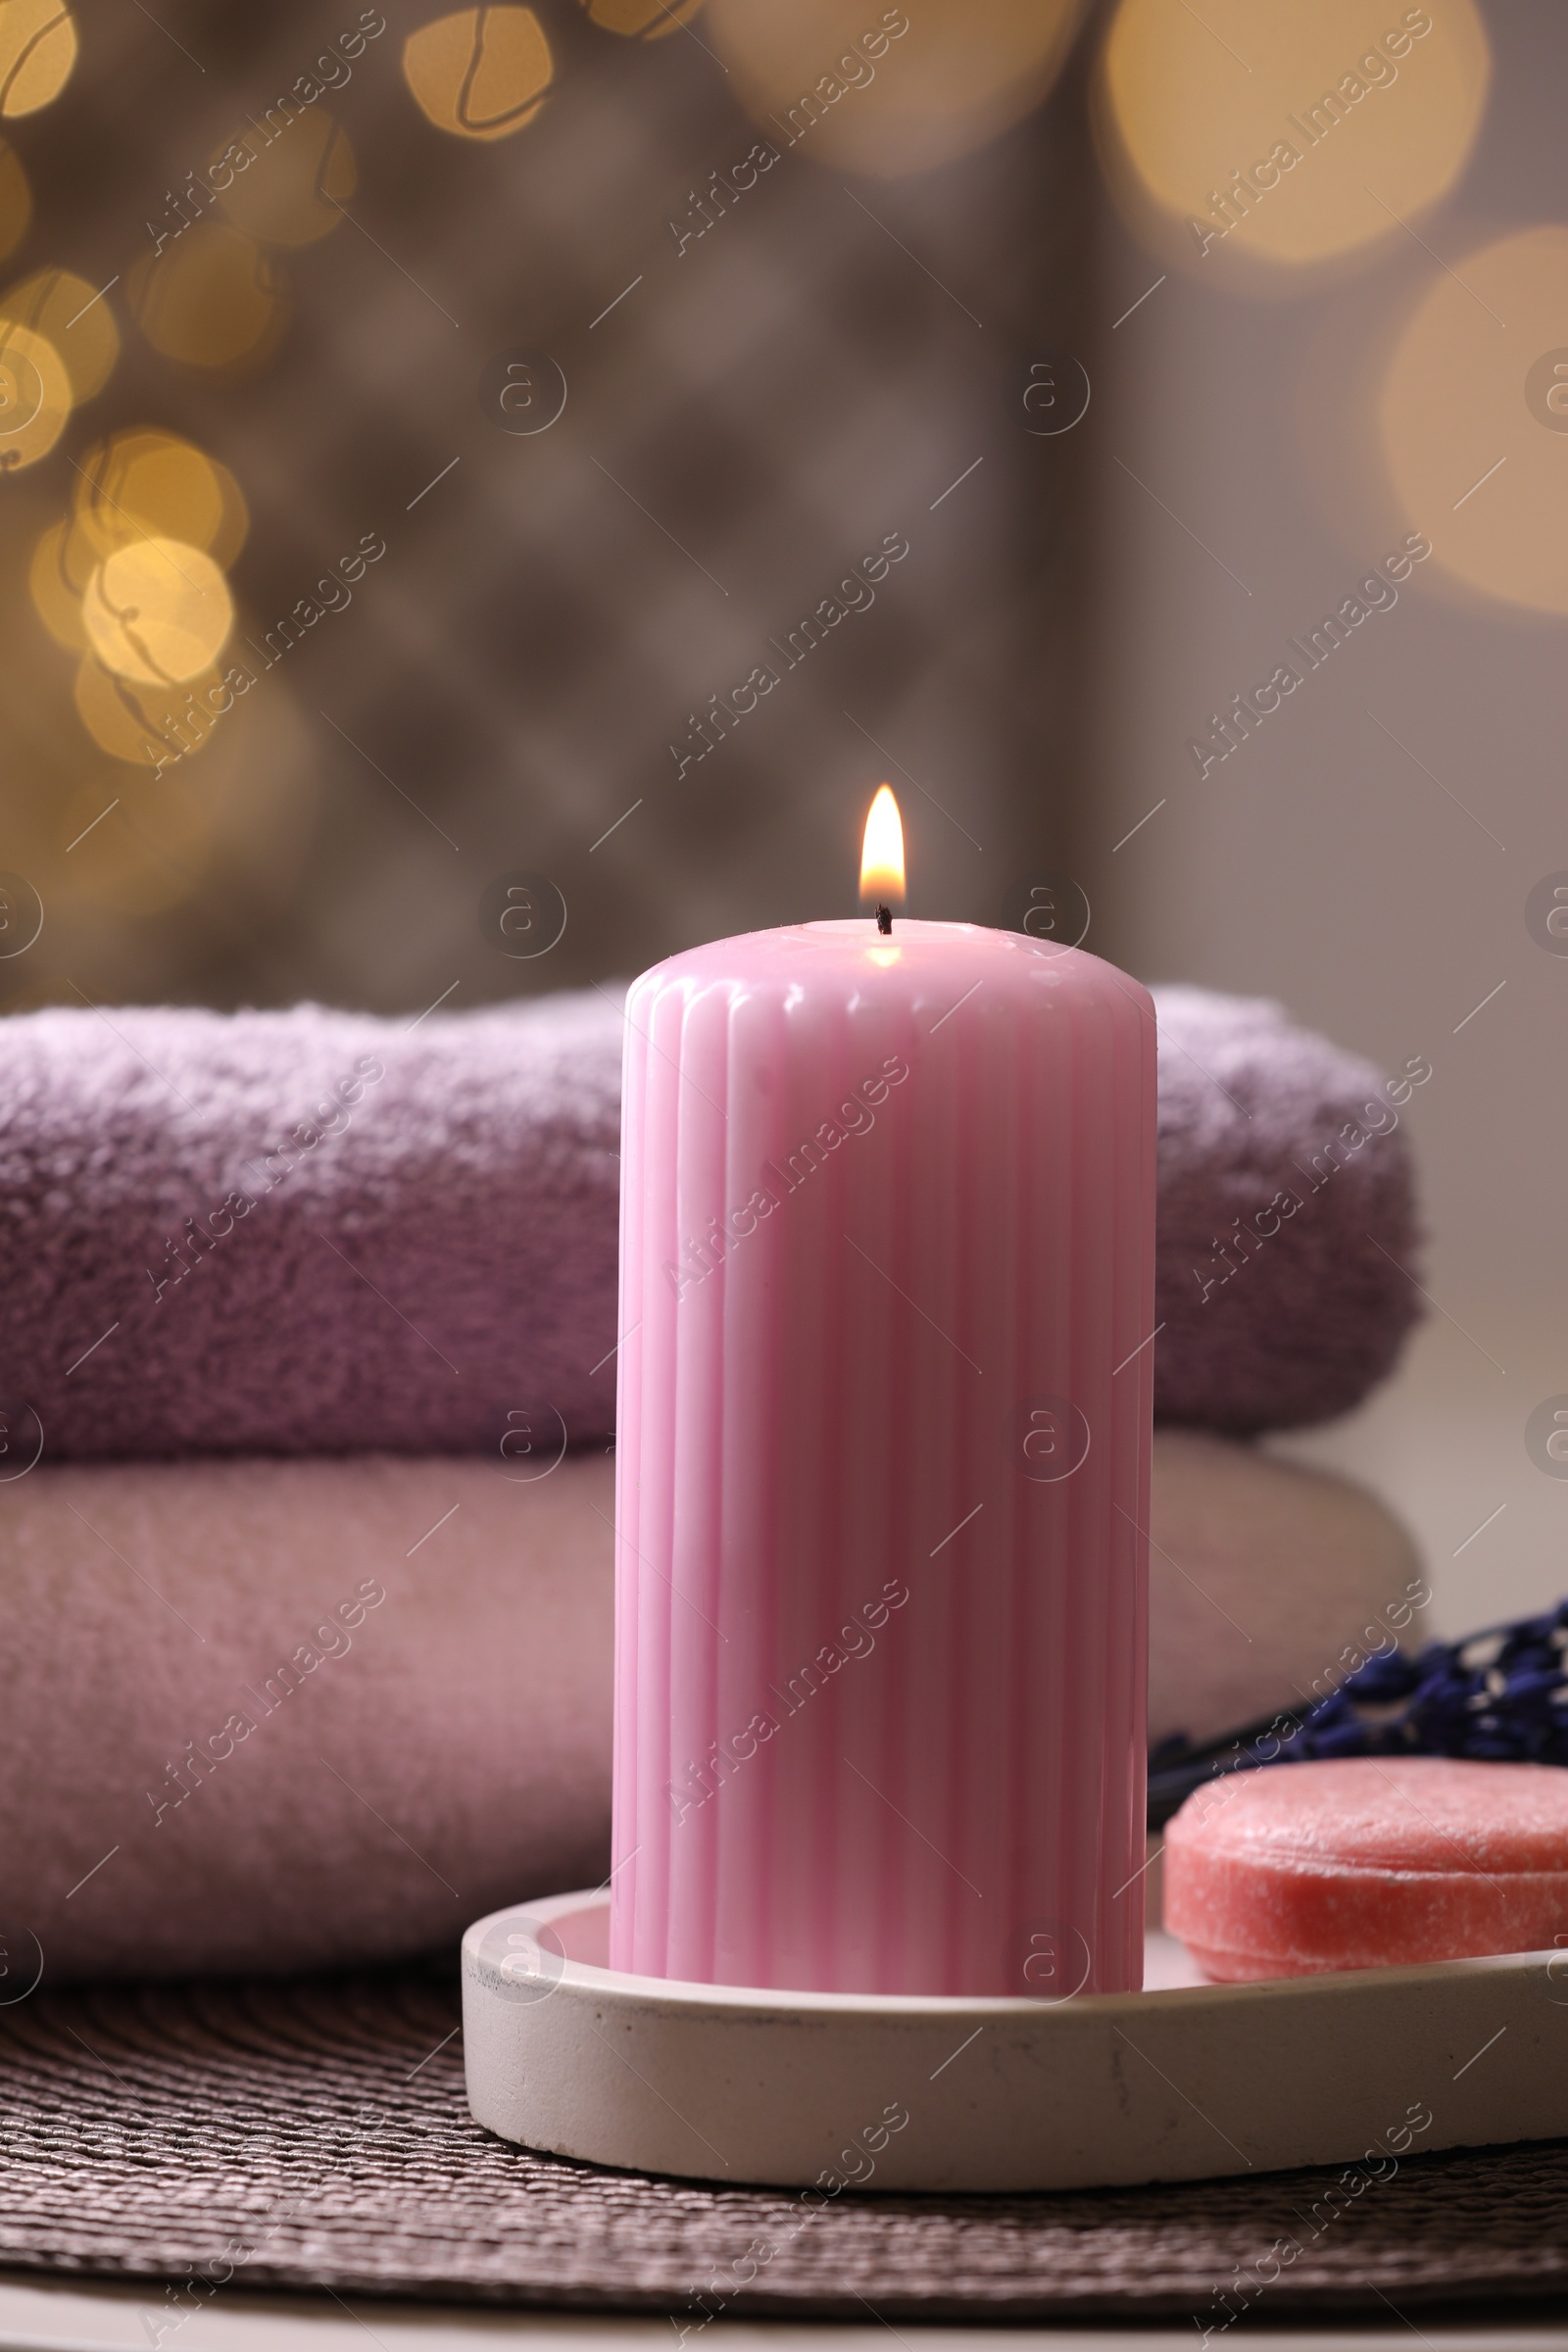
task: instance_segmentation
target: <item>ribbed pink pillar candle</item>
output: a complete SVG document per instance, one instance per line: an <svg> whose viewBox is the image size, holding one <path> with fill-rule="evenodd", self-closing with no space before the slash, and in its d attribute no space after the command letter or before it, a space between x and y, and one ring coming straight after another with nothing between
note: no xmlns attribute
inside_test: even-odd
<svg viewBox="0 0 1568 2352"><path fill-rule="evenodd" d="M899 919L886 939L868 917L760 933L698 948L644 973L628 996L623 1117L612 1966L654 1976L773 1987L1055 1997L1141 1984L1145 1818L1146 1602L1155 1101L1153 1006L1141 986L1095 956L974 926Z"/></svg>

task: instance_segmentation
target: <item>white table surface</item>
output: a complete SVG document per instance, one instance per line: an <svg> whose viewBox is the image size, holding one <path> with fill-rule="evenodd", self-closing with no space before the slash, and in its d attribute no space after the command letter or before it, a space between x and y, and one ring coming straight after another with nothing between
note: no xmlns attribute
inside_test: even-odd
<svg viewBox="0 0 1568 2352"><path fill-rule="evenodd" d="M504 2312L365 2297L272 2296L223 2290L208 2308L163 2337L163 2352L343 2352L371 2343L385 2352L477 2352L509 2340L544 2352L666 2352L675 2340L667 2318L624 2319L559 2313ZM715 2322L689 2342L705 2352L869 2352L892 2339L909 2352L1025 2352L1036 2345L1054 2352L1161 2352L1199 2340L1190 2321L1146 2328L1086 2328L859 2326L783 2322L749 2324ZM143 2286L42 2280L24 2274L0 2272L0 2352L153 2352L155 2326L168 2312L153 2281ZM1568 2325L1558 2322L1454 2326L1391 2316L1387 2327L1346 2325L1250 2330L1250 2339L1278 2352L1377 2352L1422 2343L1449 2352L1530 2352L1568 2345Z"/></svg>

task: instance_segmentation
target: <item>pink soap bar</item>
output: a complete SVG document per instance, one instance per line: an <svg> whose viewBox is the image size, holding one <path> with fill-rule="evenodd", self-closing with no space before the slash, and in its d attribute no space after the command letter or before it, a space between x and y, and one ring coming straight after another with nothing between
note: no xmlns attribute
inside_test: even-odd
<svg viewBox="0 0 1568 2352"><path fill-rule="evenodd" d="M1235 1982L1548 1948L1568 1932L1568 1768L1424 1758L1322 1760L1241 1772L1195 1791L1168 1826L1165 1846L1165 1922L1212 1979Z"/></svg>

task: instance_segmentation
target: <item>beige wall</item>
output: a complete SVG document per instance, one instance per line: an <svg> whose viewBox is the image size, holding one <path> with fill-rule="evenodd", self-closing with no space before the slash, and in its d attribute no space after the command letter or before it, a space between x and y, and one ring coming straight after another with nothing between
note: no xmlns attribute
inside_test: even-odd
<svg viewBox="0 0 1568 2352"><path fill-rule="evenodd" d="M1396 1383L1356 1417L1292 1449L1365 1474L1406 1515L1426 1547L1438 1595L1431 1622L1446 1633L1554 1600L1568 1589L1568 1484L1543 1474L1525 1452L1524 1424L1540 1400L1568 1389L1568 1257L1564 1199L1568 964L1527 935L1524 902L1539 877L1568 865L1562 622L1446 591L1430 561L1230 759L1200 778L1185 747L1217 705L1270 673L1285 644L1344 599L1403 529L1369 466L1372 384L1391 334L1440 272L1504 233L1561 215L1560 108L1568 77L1568 15L1540 0L1489 8L1496 73L1475 158L1453 195L1357 277L1289 301L1218 292L1179 270L1114 331L1109 324L1161 270L1105 209L1100 224L1102 428L1095 452L1103 537L1095 701L1102 820L1092 865L1102 918L1095 943L1139 973L1279 997L1304 1021L1392 1064L1421 1053L1435 1073L1408 1108L1431 1237L1424 1280L1437 1305ZM1516 447L1512 412L1496 420L1515 464L1543 466L1541 530L1551 530L1551 484L1568 466L1568 437L1543 431L1534 450ZM1449 386L1436 380L1417 429L1441 425ZM1451 514L1418 517L1438 547L1454 528ZM1110 846L1163 797L1166 806L1119 850ZM1568 345L1568 276L1562 277L1558 342ZM1465 436L1455 423L1453 464L1462 493ZM1496 331L1476 307L1474 336Z"/></svg>

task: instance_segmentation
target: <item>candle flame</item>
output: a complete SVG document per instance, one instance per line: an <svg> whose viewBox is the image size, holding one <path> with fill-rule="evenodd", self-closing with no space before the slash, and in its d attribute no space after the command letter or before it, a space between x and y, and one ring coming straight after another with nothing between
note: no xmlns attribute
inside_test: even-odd
<svg viewBox="0 0 1568 2352"><path fill-rule="evenodd" d="M874 906L881 902L896 909L904 906L906 894L905 858L902 821L896 800L889 786L883 782L873 798L864 829L859 890L862 906Z"/></svg>

